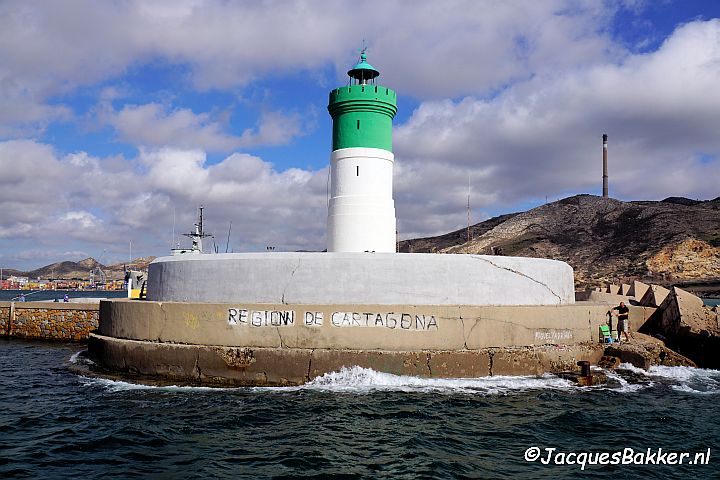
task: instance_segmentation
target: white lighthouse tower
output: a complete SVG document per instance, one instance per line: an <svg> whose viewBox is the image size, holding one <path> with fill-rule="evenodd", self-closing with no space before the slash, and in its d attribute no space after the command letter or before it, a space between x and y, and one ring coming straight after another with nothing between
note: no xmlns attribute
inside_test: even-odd
<svg viewBox="0 0 720 480"><path fill-rule="evenodd" d="M330 93L328 110L333 119L333 150L331 156L331 185L327 225L327 252L395 252L396 240L396 221L392 189L394 156L392 152L392 120L397 110L395 91L375 83L380 73L366 61L364 49L359 63L347 72L351 79L349 85L335 89Z"/></svg>

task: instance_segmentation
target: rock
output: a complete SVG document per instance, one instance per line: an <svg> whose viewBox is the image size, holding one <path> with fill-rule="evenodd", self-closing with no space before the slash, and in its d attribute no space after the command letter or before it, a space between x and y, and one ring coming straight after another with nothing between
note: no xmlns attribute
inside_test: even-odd
<svg viewBox="0 0 720 480"><path fill-rule="evenodd" d="M699 367L720 369L720 327L716 313L704 305L702 299L678 287L674 287L660 306L657 316L647 327L654 333L658 333L664 336L669 347L694 361Z"/></svg>
<svg viewBox="0 0 720 480"><path fill-rule="evenodd" d="M615 343L608 346L604 352L604 356L615 357L619 359L619 363L630 363L639 368L647 369L651 366L657 365L672 366L688 366L693 367L697 366L692 360L677 353L669 348L660 340L651 336L636 332L633 332L633 336L630 342Z"/></svg>
<svg viewBox="0 0 720 480"><path fill-rule="evenodd" d="M590 375L584 376L580 373L574 372L561 372L556 375L564 379L569 380L578 384L578 386L591 386L603 384L607 383L607 376L604 372L593 371Z"/></svg>
<svg viewBox="0 0 720 480"><path fill-rule="evenodd" d="M614 369L619 366L621 362L620 358L610 355L604 355L598 362L597 366L604 369Z"/></svg>
<svg viewBox="0 0 720 480"><path fill-rule="evenodd" d="M717 277L717 273L720 269L720 246L714 246L702 240L691 238L687 238L678 242L666 245L658 252L647 260L648 269L652 270L655 274L674 276L680 271L685 280L702 279Z"/></svg>

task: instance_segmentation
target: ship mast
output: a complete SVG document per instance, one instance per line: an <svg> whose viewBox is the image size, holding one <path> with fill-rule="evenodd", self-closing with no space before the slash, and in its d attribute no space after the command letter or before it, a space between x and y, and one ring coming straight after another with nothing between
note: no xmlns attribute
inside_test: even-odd
<svg viewBox="0 0 720 480"><path fill-rule="evenodd" d="M212 235L204 233L203 220L203 212L204 208L201 204L198 209L198 220L195 226L195 231L192 233L186 233L182 235L192 239L192 245L191 250L192 252L203 253L203 246L202 239Z"/></svg>

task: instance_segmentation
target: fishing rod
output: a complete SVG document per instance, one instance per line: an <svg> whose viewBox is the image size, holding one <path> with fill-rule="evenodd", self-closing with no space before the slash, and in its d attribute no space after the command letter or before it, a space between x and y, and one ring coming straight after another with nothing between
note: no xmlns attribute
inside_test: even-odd
<svg viewBox="0 0 720 480"><path fill-rule="evenodd" d="M18 299L22 296L27 297L36 293L39 293L45 290L39 290L26 294L21 293L21 294L11 299L11 301L17 300Z"/></svg>

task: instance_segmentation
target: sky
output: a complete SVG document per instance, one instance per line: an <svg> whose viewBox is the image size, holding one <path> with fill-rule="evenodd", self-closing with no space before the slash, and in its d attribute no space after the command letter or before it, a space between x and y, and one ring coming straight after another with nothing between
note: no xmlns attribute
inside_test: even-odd
<svg viewBox="0 0 720 480"><path fill-rule="evenodd" d="M347 70L356 63L364 41L369 62L382 73L377 82L398 91L398 108L393 131L395 205L399 239L446 233L466 226L469 194L472 223L580 193L602 194L602 133L609 134L610 197L625 200L659 200L673 195L707 200L720 196L720 2L691 0L512 0L194 1L0 1L0 267L27 270L55 262L93 257L105 264L127 261L130 257L167 255L174 245L186 246L199 204L205 206L205 225L219 251L324 250L332 122L326 110L329 90L348 83Z"/></svg>

